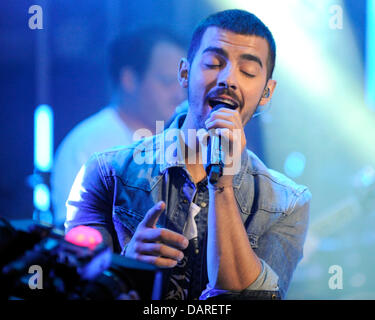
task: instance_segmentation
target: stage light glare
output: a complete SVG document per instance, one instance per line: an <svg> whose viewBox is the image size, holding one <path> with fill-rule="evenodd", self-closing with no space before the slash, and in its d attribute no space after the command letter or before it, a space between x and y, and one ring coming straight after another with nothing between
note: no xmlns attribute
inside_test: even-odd
<svg viewBox="0 0 375 320"><path fill-rule="evenodd" d="M366 60L366 101L369 108L375 111L375 1L371 0L367 0L367 8L366 12L367 16L367 29L366 33L367 37L366 41L367 45Z"/></svg>
<svg viewBox="0 0 375 320"><path fill-rule="evenodd" d="M43 104L38 106L35 111L34 116L34 166L37 171L46 172L50 171L52 167L53 159L53 112L51 107L47 105Z"/></svg>
<svg viewBox="0 0 375 320"><path fill-rule="evenodd" d="M50 207L50 192L48 188L45 184L39 184L35 186L34 191L33 197L34 205L35 208L40 211L48 211Z"/></svg>
<svg viewBox="0 0 375 320"><path fill-rule="evenodd" d="M292 178L296 178L302 175L305 168L306 160L305 156L302 153L298 152L293 152L288 155L288 156L285 161L284 166L284 171L288 176Z"/></svg>

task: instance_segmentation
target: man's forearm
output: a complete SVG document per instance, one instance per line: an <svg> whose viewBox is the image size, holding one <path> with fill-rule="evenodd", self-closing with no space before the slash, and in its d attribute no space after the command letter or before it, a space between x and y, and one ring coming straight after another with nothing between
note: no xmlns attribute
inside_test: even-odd
<svg viewBox="0 0 375 320"><path fill-rule="evenodd" d="M208 273L209 281L211 286L219 289L234 290L243 290L256 280L261 270L261 264L258 258L251 248L241 217L235 198L232 186L227 186L222 189L215 189L209 186L210 200L208 218L208 244L207 251Z"/></svg>

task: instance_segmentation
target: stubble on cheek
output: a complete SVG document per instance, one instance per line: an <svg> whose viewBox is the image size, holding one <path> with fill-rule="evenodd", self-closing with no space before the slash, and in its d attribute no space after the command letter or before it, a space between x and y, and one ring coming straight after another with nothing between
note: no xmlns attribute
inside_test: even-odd
<svg viewBox="0 0 375 320"><path fill-rule="evenodd" d="M205 115L204 108L204 97L199 97L192 94L191 93L189 89L188 94L189 110L191 113L191 117L193 121L194 128L197 129L201 128L205 128L205 121L208 115Z"/></svg>

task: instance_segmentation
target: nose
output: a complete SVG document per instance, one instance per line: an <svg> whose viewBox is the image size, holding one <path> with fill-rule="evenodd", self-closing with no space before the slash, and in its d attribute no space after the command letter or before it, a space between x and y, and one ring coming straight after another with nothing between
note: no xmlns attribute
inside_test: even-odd
<svg viewBox="0 0 375 320"><path fill-rule="evenodd" d="M228 88L234 90L238 89L237 88L237 84L235 74L233 68L232 68L228 65L227 67L220 72L217 83L218 87L224 88Z"/></svg>

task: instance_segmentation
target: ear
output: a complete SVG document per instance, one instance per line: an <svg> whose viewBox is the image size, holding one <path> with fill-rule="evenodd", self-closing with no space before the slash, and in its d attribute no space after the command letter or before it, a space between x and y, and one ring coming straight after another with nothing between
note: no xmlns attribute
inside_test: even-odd
<svg viewBox="0 0 375 320"><path fill-rule="evenodd" d="M182 58L180 61L179 65L178 76L178 80L182 88L187 88L188 86L189 69L190 67L189 63L186 58Z"/></svg>
<svg viewBox="0 0 375 320"><path fill-rule="evenodd" d="M262 97L259 104L261 106L266 105L271 99L277 83L276 80L270 79L269 79L265 88L265 90L262 95ZM267 89L268 91L269 89L269 94L267 95L265 94Z"/></svg>
<svg viewBox="0 0 375 320"><path fill-rule="evenodd" d="M136 74L132 69L128 68L123 68L120 72L119 79L120 86L123 91L129 94L133 93L137 90L138 80Z"/></svg>

